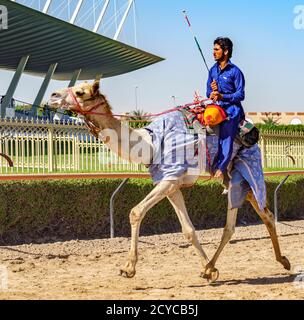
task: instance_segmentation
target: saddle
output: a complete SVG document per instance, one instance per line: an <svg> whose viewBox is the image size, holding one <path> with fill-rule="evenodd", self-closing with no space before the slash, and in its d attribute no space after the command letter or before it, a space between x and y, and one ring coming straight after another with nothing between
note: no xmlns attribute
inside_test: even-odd
<svg viewBox="0 0 304 320"><path fill-rule="evenodd" d="M224 121L229 119L223 109L216 105L209 105L206 107L200 106L193 108L188 108L181 110L182 114L183 114L185 123L188 129L192 130L198 127L206 130L207 135L215 135L219 136L220 124ZM236 142L240 144L245 148L249 148L253 146L258 142L260 138L260 134L258 128L248 121L243 119L239 126L239 131L236 138Z"/></svg>
<svg viewBox="0 0 304 320"><path fill-rule="evenodd" d="M259 141L260 137L260 133L257 127L256 128L253 124L246 120L244 120L240 123L239 130L239 134L237 135L237 139L244 147L249 148L255 145Z"/></svg>

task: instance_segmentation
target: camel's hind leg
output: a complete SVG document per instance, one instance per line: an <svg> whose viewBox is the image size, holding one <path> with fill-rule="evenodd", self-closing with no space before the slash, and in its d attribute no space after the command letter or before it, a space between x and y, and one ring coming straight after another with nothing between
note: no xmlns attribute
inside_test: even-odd
<svg viewBox="0 0 304 320"><path fill-rule="evenodd" d="M257 202L252 192L249 192L247 198L247 199L251 204L266 226L270 235L273 245L274 250L275 252L276 260L281 263L286 270L290 270L291 268L289 261L286 257L282 256L276 230L275 221L275 219L273 213L267 208L263 211L260 210Z"/></svg>
<svg viewBox="0 0 304 320"><path fill-rule="evenodd" d="M207 256L199 242L195 232L195 229L191 221L186 208L184 198L182 192L178 190L167 197L174 208L179 220L182 227L182 231L186 238L194 247L198 253L201 258L202 266L204 271L206 265L209 261Z"/></svg>
<svg viewBox="0 0 304 320"><path fill-rule="evenodd" d="M222 237L221 242L217 250L212 259L208 264L206 267L203 277L209 280L214 281L214 273L216 272L215 265L221 253L226 245L230 240L235 231L236 220L237 218L238 209L229 209L227 213L227 220Z"/></svg>
<svg viewBox="0 0 304 320"><path fill-rule="evenodd" d="M120 275L130 278L134 277L136 273L136 269L135 269L138 258L138 242L140 226L143 219L148 210L149 210L155 205L163 199L179 189L179 183L174 181L163 181L156 186L148 195L148 196L135 207L131 211L130 215L131 233L131 246L128 257L128 260L124 267L120 271Z"/></svg>

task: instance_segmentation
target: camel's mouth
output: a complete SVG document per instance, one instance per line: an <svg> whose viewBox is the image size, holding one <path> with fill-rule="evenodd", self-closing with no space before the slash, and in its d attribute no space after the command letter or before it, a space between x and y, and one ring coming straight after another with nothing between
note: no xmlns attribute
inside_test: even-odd
<svg viewBox="0 0 304 320"><path fill-rule="evenodd" d="M64 110L68 110L70 109L68 104L66 103L65 99L56 97L57 98L50 98L48 104L53 108L57 109L59 108Z"/></svg>

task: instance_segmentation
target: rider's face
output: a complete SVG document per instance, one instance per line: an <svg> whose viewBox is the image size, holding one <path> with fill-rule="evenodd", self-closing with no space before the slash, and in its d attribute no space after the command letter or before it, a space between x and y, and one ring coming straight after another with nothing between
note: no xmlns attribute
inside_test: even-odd
<svg viewBox="0 0 304 320"><path fill-rule="evenodd" d="M222 48L221 49L220 45L216 44L214 46L213 53L215 61L220 61L224 59L224 52Z"/></svg>

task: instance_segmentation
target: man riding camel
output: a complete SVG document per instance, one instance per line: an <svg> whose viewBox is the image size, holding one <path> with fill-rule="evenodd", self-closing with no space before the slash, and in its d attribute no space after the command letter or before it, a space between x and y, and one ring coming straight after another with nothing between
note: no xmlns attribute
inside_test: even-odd
<svg viewBox="0 0 304 320"><path fill-rule="evenodd" d="M213 53L216 64L210 69L207 85L207 97L219 104L219 105L225 112L227 116L226 120L220 123L219 147L218 154L213 166L214 178L222 178L230 162L233 150L233 142L238 132L238 129L241 121L245 119L245 114L241 103L245 97L245 80L242 71L230 61L233 51L233 42L228 38L219 37L214 42L214 46Z"/></svg>

